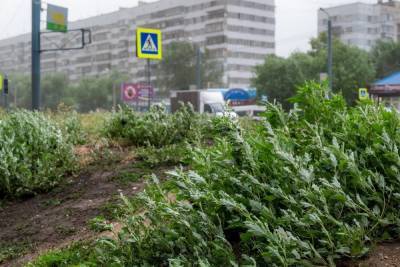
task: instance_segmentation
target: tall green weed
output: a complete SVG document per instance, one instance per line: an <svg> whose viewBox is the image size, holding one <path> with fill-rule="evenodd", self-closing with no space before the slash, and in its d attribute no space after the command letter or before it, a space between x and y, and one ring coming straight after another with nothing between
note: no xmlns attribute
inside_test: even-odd
<svg viewBox="0 0 400 267"><path fill-rule="evenodd" d="M226 119L213 120L212 131L224 134L214 137L212 146L197 147L191 154L191 171L177 170L170 173L171 181L163 185L153 176L154 183L140 196L142 210L125 199L126 207L123 229L116 240L108 239L100 240L93 251L98 265L109 266L329 266L333 266L343 257L356 258L366 255L374 242L400 238L400 119L399 114L372 103L361 103L356 107L348 107L342 96L336 94L326 99L327 87L314 83L308 83L300 89L294 98L295 108L287 113L278 105L268 104L264 120L250 130L241 128L238 124Z"/></svg>
<svg viewBox="0 0 400 267"><path fill-rule="evenodd" d="M63 175L67 172L73 169L73 161L74 157L71 144L63 134L58 124L52 121L42 114L25 111L16 111L3 117L0 121L0 198L6 197L18 197L48 190L57 184Z"/></svg>

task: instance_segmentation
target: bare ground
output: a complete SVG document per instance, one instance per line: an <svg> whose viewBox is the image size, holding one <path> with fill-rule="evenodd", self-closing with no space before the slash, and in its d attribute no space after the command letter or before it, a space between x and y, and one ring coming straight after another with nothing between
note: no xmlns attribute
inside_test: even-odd
<svg viewBox="0 0 400 267"><path fill-rule="evenodd" d="M121 193L127 196L131 196L143 190L144 184L142 177L146 174L143 169L135 167L135 159L130 151L121 149L114 150L106 161L100 157L92 160L88 159L89 148L80 148L78 152L87 166L78 176L66 178L62 184L50 192L23 201L3 203L0 207L0 250L8 247L11 253L7 260L3 254L3 262L0 254L0 267L20 266L47 250L65 247L75 241L94 239L98 234L90 230L87 222L97 216L106 214L113 207L112 203L117 203ZM119 181L119 175L133 172L138 177L137 181ZM163 170L151 170L156 173Z"/></svg>
<svg viewBox="0 0 400 267"><path fill-rule="evenodd" d="M373 248L373 249L369 256L364 259L356 261L347 261L342 263L339 267L400 267L400 241L395 241L391 242L382 243Z"/></svg>

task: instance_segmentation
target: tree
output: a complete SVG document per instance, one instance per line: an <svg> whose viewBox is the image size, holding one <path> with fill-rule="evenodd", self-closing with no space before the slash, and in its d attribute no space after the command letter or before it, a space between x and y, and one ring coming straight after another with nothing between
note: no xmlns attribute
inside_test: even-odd
<svg viewBox="0 0 400 267"><path fill-rule="evenodd" d="M51 74L44 76L41 83L42 108L47 109L56 110L61 102L76 109L81 112L86 112L98 109L103 109L110 110L113 106L113 88L115 88L116 94L116 104L122 104L119 95L120 84L127 80L127 76L116 71L112 71L107 75L100 77L102 78L92 77L85 78L73 85L64 74L59 73ZM10 99L11 103L16 103L16 107L30 109L31 107L31 78L27 75L12 75L10 78Z"/></svg>
<svg viewBox="0 0 400 267"><path fill-rule="evenodd" d="M337 93L341 92L349 104L353 104L357 98L358 94L358 89L366 87L374 81L375 77L375 68L371 57L369 53L355 46L350 46L343 43L338 39L334 39L333 44L333 56L334 60L333 65L333 91ZM320 72L326 72L327 66L326 60L327 58L327 39L325 34L323 34L318 38L316 38L311 41L312 50L308 53L313 56L317 62L318 68Z"/></svg>
<svg viewBox="0 0 400 267"><path fill-rule="evenodd" d="M16 74L12 74L14 75L10 75L10 104L15 107L19 108L30 109L31 107L32 100L31 87L31 80L30 76L26 75Z"/></svg>
<svg viewBox="0 0 400 267"><path fill-rule="evenodd" d="M371 52L372 58L373 58L376 71L376 75L378 79L383 78L395 72L400 70L400 43L392 41L378 41L374 47Z"/></svg>
<svg viewBox="0 0 400 267"><path fill-rule="evenodd" d="M256 67L256 77L253 81L253 85L258 89L260 95L267 95L270 100L277 100L282 103L285 108L290 107L287 99L293 96L297 87L303 84L308 80L318 80L320 73L327 72L327 43L325 34L319 37L311 40L311 45L312 49L306 53L294 53L287 58L283 58L274 56L268 56L263 65ZM334 59L333 72L334 70L333 85L334 92L341 92L349 103L353 103L357 96L358 88L365 87L373 81L375 76L375 72L373 63L368 53L356 47L343 44L340 40L335 39L333 45Z"/></svg>
<svg viewBox="0 0 400 267"><path fill-rule="evenodd" d="M158 66L157 77L157 86L164 91L173 90L188 90L190 86L196 84L196 70L197 48L192 44L188 42L171 42L165 49L163 59ZM210 83L220 85L223 71L217 62L212 59L208 50L206 50L202 53L201 68L201 75L203 87Z"/></svg>
<svg viewBox="0 0 400 267"><path fill-rule="evenodd" d="M126 75L119 73L113 70L109 75L98 78L99 77L94 77L86 78L82 79L79 83L71 88L74 100L75 105L77 110L81 112L86 112L93 111L97 109L101 109L108 110L112 109L113 105L113 90L115 89L117 91L116 98L117 96L116 103L120 105L121 101L119 95L120 84L127 79Z"/></svg>
<svg viewBox="0 0 400 267"><path fill-rule="evenodd" d="M67 101L66 100L70 95L71 92L68 91L69 86L69 82L67 76L61 73L57 73L49 75L45 75L41 83L41 90L42 102L41 104L42 108L47 109L56 110L60 103L63 102L68 105L72 105L74 103L71 100Z"/></svg>
<svg viewBox="0 0 400 267"><path fill-rule="evenodd" d="M296 88L307 80L316 79L316 73L312 57L303 53L294 53L287 59L273 55L269 55L265 60L264 64L256 67L256 77L253 81L253 85L258 89L258 95L267 95L270 101L274 101L275 100L281 103L285 108L289 108L289 103L287 100L294 95Z"/></svg>

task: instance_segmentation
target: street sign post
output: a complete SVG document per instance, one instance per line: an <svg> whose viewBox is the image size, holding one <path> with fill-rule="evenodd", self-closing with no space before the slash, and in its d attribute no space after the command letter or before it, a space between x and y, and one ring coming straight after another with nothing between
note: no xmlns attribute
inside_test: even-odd
<svg viewBox="0 0 400 267"><path fill-rule="evenodd" d="M137 28L137 32L136 53L137 57L143 59L147 59L147 84L148 88L151 88L151 68L150 61L151 59L160 60L162 59L162 36L161 31L157 29ZM150 111L151 101L151 97L148 97L148 108Z"/></svg>
<svg viewBox="0 0 400 267"><path fill-rule="evenodd" d="M0 93L3 89L3 77L4 76L0 75Z"/></svg>
<svg viewBox="0 0 400 267"><path fill-rule="evenodd" d="M162 60L162 38L161 31L156 29L152 29L138 28L137 31L137 46L136 53L138 58L147 59L153 59Z"/></svg>
<svg viewBox="0 0 400 267"><path fill-rule="evenodd" d="M67 32L68 30L68 9L66 8L50 4L48 4L47 7L47 30L59 32Z"/></svg>
<svg viewBox="0 0 400 267"><path fill-rule="evenodd" d="M369 94L367 89L365 88L360 88L359 91L359 100L365 100L369 99Z"/></svg>
<svg viewBox="0 0 400 267"><path fill-rule="evenodd" d="M41 72L41 53L53 51L65 51L83 49L86 45L91 44L91 30L85 29L68 30L68 9L54 5L48 4L47 9L47 28L50 32L41 32L40 28L41 22L42 0L31 0L32 4L32 13L31 52L32 54L31 58L32 62L31 66L32 88L32 110L40 110L40 104L41 94L40 90ZM82 46L70 48L64 46L58 46L54 49L41 49L41 36L45 34L54 33L59 33L66 34L75 31L80 31L82 35ZM89 33L89 40L87 43L85 38Z"/></svg>

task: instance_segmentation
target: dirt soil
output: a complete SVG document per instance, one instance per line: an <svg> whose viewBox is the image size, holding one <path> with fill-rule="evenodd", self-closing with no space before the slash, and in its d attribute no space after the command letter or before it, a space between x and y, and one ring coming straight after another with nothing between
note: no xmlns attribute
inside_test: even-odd
<svg viewBox="0 0 400 267"><path fill-rule="evenodd" d="M111 162L104 165L104 159L91 162L79 176L66 178L63 184L46 194L39 195L33 198L17 202L11 202L0 205L0 246L13 247L23 246L22 256L7 262L0 263L0 267L21 266L43 252L52 249L65 247L73 242L95 238L97 234L89 229L88 221L99 215L103 215L111 203L118 203L121 192L127 196L131 196L143 190L144 184L141 174L143 170L135 167L135 160L130 152L121 150L113 153ZM136 173L139 178L137 182L126 181L122 182L114 177L118 177L123 173ZM89 153L86 148L81 148L79 153L84 154ZM157 173L163 170L152 170ZM98 162L102 162L101 166Z"/></svg>
<svg viewBox="0 0 400 267"><path fill-rule="evenodd" d="M400 240L395 242L385 243L380 244L375 247L367 258L362 260L356 261L347 261L338 266L343 267L400 267Z"/></svg>

